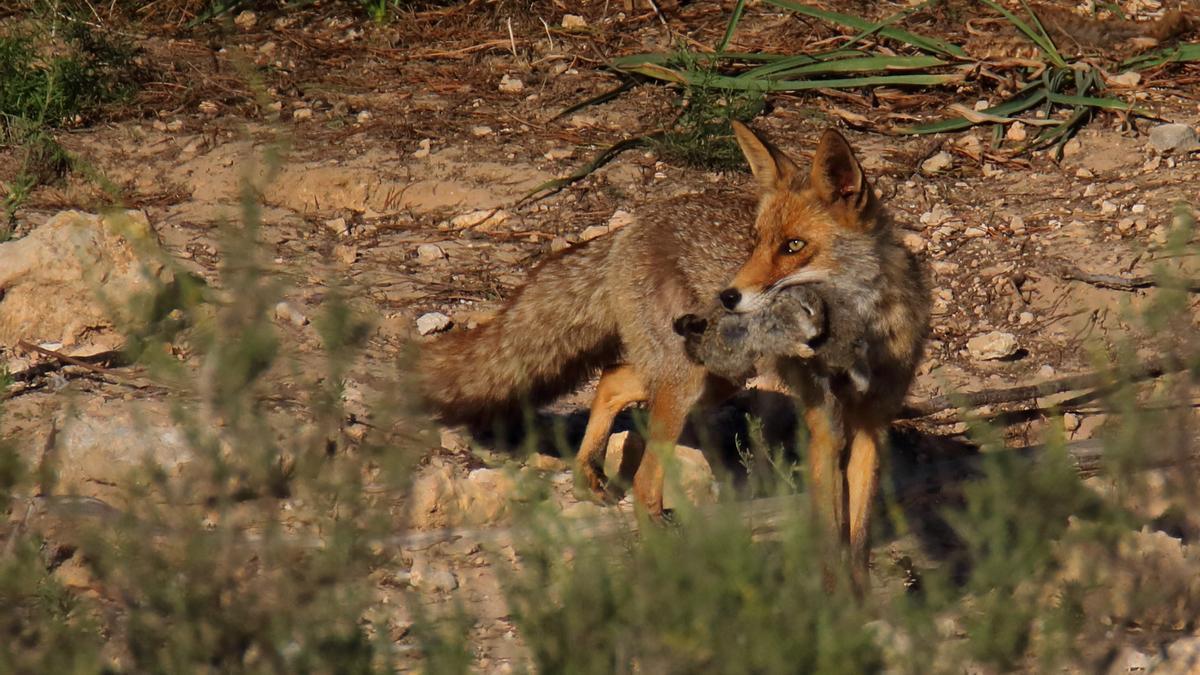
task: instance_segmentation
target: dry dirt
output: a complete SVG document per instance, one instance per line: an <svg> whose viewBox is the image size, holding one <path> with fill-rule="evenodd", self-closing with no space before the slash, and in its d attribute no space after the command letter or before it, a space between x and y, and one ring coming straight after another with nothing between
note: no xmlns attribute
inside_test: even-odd
<svg viewBox="0 0 1200 675"><path fill-rule="evenodd" d="M652 201L724 182L753 188L747 173L716 173L669 164L645 148L627 152L594 174L549 198L517 205L525 193L585 161L602 147L669 121L675 93L649 83L606 103L557 119L558 110L620 84L602 65L606 57L667 47L669 34L653 11L618 13L621 3L581 3L585 29L561 30L563 11L548 3L428 9L387 25L373 25L335 9L257 18L254 25L212 25L195 34L141 38L155 76L136 106L101 124L60 135L61 142L107 178L123 207L140 211L167 252L210 283L220 284L221 225L239 219L241 190L251 184L263 204L261 236L292 312L311 317L334 288L348 289L357 306L378 323L365 359L352 372L353 386L370 393L395 378L398 353L416 334L416 317L437 310L463 328L493 310L551 248L580 241L580 233ZM937 297L931 338L913 397L1033 383L1090 369L1091 355L1131 338L1149 355L1154 346L1139 336L1128 313L1145 305L1147 291L1110 290L1063 278L1063 267L1130 277L1179 263L1161 252L1177 203L1198 198L1200 155L1162 156L1147 143L1146 132L1156 121L1099 114L1057 160L1047 152L1014 159L980 158L992 140L987 130L933 137L890 136L847 128L832 108L883 115L871 105L922 117L936 117L953 100L970 106L989 94L972 84L957 92L874 100L858 93L774 97L755 125L797 157L810 153L823 127L840 126L857 150L907 243L928 265ZM563 460L542 456L520 462L499 452L478 451L490 469L462 461L466 440L451 432L422 474L418 523L430 527L502 521L506 506L488 497L504 492L512 467L551 472L563 508L591 514L594 507L573 501ZM436 604L462 597L482 618L475 628L477 666L501 673L523 658L493 573L476 546L460 542L409 549L413 583ZM2 431L39 447L53 420L69 415L166 416L155 389L127 387L111 379L80 377L33 389L6 402ZM1200 126L1197 68L1179 66L1149 74L1132 94L1164 120ZM66 185L40 188L16 216L22 237L66 207L95 212L110 199L94 182L74 175ZM750 11L735 47L786 49L829 33L786 14L758 6ZM728 8L717 2L694 2L665 16L671 30L703 45L719 38ZM968 340L995 331L1011 333L1020 349L1006 360L979 360L968 351ZM320 358L316 329L282 318L278 324L300 362ZM1070 439L1089 439L1107 421L1101 408L1083 407L1065 418ZM1012 444L1038 443L1051 419L1038 416L1007 429ZM82 474L77 485L85 495L108 498L111 481ZM30 356L8 343L0 344L0 363L28 364ZM586 389L555 405L566 415L587 405ZM952 436L965 428L957 424L918 426L931 435ZM30 334L24 340L70 346L61 334ZM417 257L421 244L436 244L445 256ZM520 92L500 91L505 76L523 81ZM949 157L937 172L921 170L926 159ZM878 568L892 555L884 543L876 552ZM1196 326L1200 301L1193 300L1189 323ZM465 520L447 507L450 502L463 507ZM267 155L280 148L277 166Z"/></svg>

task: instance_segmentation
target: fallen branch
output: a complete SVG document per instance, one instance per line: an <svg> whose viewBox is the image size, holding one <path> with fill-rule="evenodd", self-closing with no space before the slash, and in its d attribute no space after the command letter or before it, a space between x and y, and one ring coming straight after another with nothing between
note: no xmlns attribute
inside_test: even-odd
<svg viewBox="0 0 1200 675"><path fill-rule="evenodd" d="M21 349L54 359L65 365L77 366L98 374L122 377L120 373L114 373L111 369L95 365L101 362L108 363L117 360L121 355L118 351L107 351L86 357L75 357L41 347L21 339L16 345ZM30 367L27 371L32 371L34 367ZM18 379L14 373L14 379Z"/></svg>
<svg viewBox="0 0 1200 675"><path fill-rule="evenodd" d="M1160 282L1152 276L1122 277L1117 275L1097 274L1088 273L1070 266L1063 266L1060 270L1060 278L1065 280L1080 281L1097 287L1114 290L1131 291L1147 288L1181 288L1192 293L1200 293L1200 282L1179 280L1178 282Z"/></svg>
<svg viewBox="0 0 1200 675"><path fill-rule="evenodd" d="M970 409L988 405L1034 400L1038 398L1066 392L1100 388L1122 381L1133 383L1156 378L1171 373L1187 370L1190 366L1185 360L1175 357L1170 357L1153 360L1130 371L1112 370L1062 378L1033 385L979 391L950 396L939 396L925 401L909 403L901 412L897 419L917 419L953 409Z"/></svg>

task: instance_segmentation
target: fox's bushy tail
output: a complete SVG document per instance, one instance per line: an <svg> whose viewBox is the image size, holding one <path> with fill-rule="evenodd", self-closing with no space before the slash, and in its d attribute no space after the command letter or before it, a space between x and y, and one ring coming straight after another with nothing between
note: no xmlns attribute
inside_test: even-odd
<svg viewBox="0 0 1200 675"><path fill-rule="evenodd" d="M482 424L521 414L524 408L538 406L574 389L594 370L616 360L620 347L617 329L603 281L613 237L603 237L548 259L533 271L527 283L518 290L495 318L471 331L447 334L422 348L418 364L425 400L445 422Z"/></svg>

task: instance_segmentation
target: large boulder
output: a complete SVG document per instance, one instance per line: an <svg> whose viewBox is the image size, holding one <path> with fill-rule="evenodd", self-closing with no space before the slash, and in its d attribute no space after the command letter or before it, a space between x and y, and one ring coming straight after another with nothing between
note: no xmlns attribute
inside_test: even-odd
<svg viewBox="0 0 1200 675"><path fill-rule="evenodd" d="M23 238L0 244L0 347L12 348L20 339L35 343L59 343L67 353L78 354L115 348L122 342L113 325L124 317L137 297L147 297L159 283L170 283L172 275L156 257L144 251L157 249L157 243L144 214L139 211L120 211L101 216L75 211L61 212Z"/></svg>

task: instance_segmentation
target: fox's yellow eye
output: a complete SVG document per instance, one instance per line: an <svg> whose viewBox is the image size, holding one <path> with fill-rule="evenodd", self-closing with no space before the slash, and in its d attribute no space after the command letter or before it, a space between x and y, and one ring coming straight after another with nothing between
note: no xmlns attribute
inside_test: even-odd
<svg viewBox="0 0 1200 675"><path fill-rule="evenodd" d="M786 254L794 254L799 252L806 246L806 242L801 239L788 239L782 246L782 252Z"/></svg>

